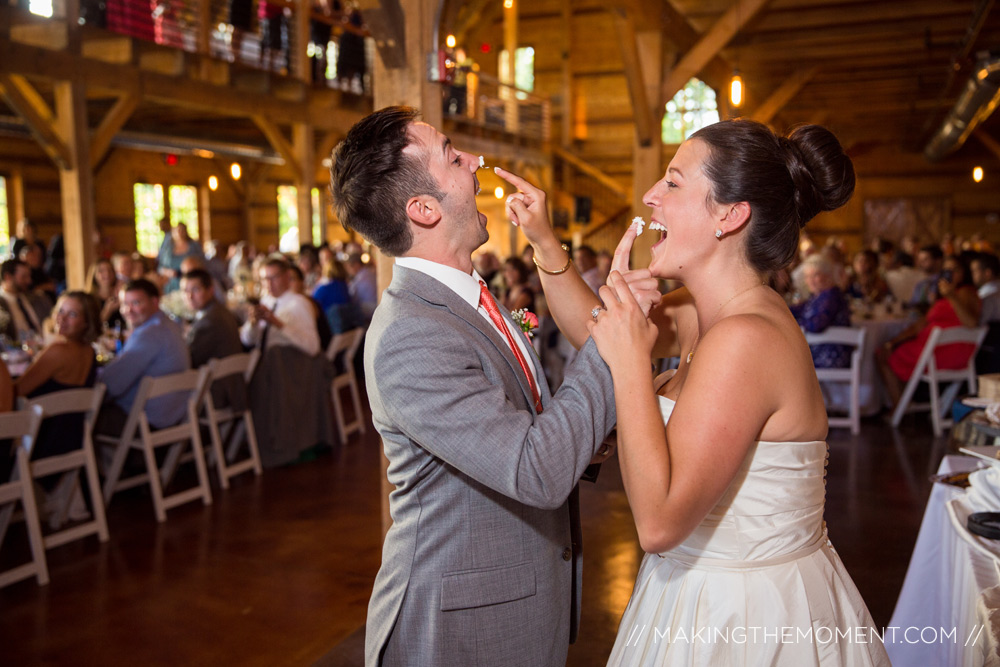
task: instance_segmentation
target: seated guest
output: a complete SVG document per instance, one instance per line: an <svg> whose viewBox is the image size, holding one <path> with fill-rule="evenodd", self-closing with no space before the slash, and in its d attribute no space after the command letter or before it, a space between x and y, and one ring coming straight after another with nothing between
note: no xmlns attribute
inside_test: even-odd
<svg viewBox="0 0 1000 667"><path fill-rule="evenodd" d="M600 287L604 285L604 281L601 275L601 270L598 266L597 261L597 256L594 250L588 245L581 245L574 250L573 255L573 259L582 278L593 291L597 293Z"/></svg>
<svg viewBox="0 0 1000 667"><path fill-rule="evenodd" d="M307 292L312 292L319 283L321 276L321 270L318 252L317 248L310 244L303 244L300 249L297 264L298 268L302 271L304 284Z"/></svg>
<svg viewBox="0 0 1000 667"><path fill-rule="evenodd" d="M94 386L97 372L96 356L92 345L102 329L97 299L89 293L71 290L59 297L54 310L56 338L45 347L15 384L16 394L29 398L60 391ZM32 461L79 450L83 439L84 416L81 412L45 417L39 429L31 455ZM60 498L74 491L77 477L66 477L61 485L58 476L49 476L40 481L44 489L53 493L42 506L49 511ZM69 517L74 520L87 517L82 495L74 494ZM59 527L59 515L53 515L53 527Z"/></svg>
<svg viewBox="0 0 1000 667"><path fill-rule="evenodd" d="M792 314L804 331L811 333L821 333L831 326L850 326L850 308L846 298L834 281L835 272L829 262L821 255L811 255L803 263L803 275L811 296L801 303L791 306ZM845 368L850 366L851 347L837 344L824 344L810 346L815 368Z"/></svg>
<svg viewBox="0 0 1000 667"><path fill-rule="evenodd" d="M45 254L39 245L34 244L22 247L18 257L28 265L31 273L31 290L37 294L43 294L51 299L50 310L57 296L55 284L44 268L44 258Z"/></svg>
<svg viewBox="0 0 1000 667"><path fill-rule="evenodd" d="M96 357L92 344L97 338L101 330L99 310L96 298L83 291L72 291L63 294L59 299L54 310L55 330L56 338L42 350L15 384L18 395L30 398L65 389L94 386L96 376Z"/></svg>
<svg viewBox="0 0 1000 667"><path fill-rule="evenodd" d="M17 236L12 239L12 244L10 250L12 258L19 258L22 248L29 246L37 246L40 250L42 254L42 263L45 263L47 252L45 244L39 239L37 225L33 222L27 219L21 219L17 225Z"/></svg>
<svg viewBox="0 0 1000 667"><path fill-rule="evenodd" d="M331 328L324 312L319 303L312 297L308 294L305 283L304 275L300 267L296 265L291 265L289 269L291 282L291 290L296 293L301 295L308 299L314 312L317 331L319 338L321 350L326 350L333 336Z"/></svg>
<svg viewBox="0 0 1000 667"><path fill-rule="evenodd" d="M884 273L885 279L891 293L898 303L907 303L910 299L918 282L923 279L923 273L913 266L913 257L899 249L893 253L891 260L887 262Z"/></svg>
<svg viewBox="0 0 1000 667"><path fill-rule="evenodd" d="M980 319L981 324L1000 321L1000 259L996 254L981 252L971 262L972 279L982 303Z"/></svg>
<svg viewBox="0 0 1000 667"><path fill-rule="evenodd" d="M360 310L353 302L350 296L347 281L347 274L342 264L334 258L331 262L324 264L324 277L313 292L313 298L325 314L332 333L337 334L350 330L362 324Z"/></svg>
<svg viewBox="0 0 1000 667"><path fill-rule="evenodd" d="M125 322L119 309L118 291L121 285L111 260L105 259L99 259L91 267L88 273L87 282L90 293L99 301L101 309L100 314L102 325L112 330L125 328ZM126 255L130 263L132 259Z"/></svg>
<svg viewBox="0 0 1000 667"><path fill-rule="evenodd" d="M224 305L215 298L213 277L204 268L198 268L185 273L180 284L188 305L194 315L194 319L186 335L192 367L199 368L212 359L221 358L243 352L243 348L239 334L239 326L235 317Z"/></svg>
<svg viewBox="0 0 1000 667"><path fill-rule="evenodd" d="M213 298L223 304L226 304L227 294L224 284L209 271L208 263L202 256L190 255L180 263L180 272L182 277L195 270L204 270L208 272L212 280Z"/></svg>
<svg viewBox="0 0 1000 667"><path fill-rule="evenodd" d="M118 252L112 255L111 261L116 273L117 282L122 285L137 277L143 276L134 276L135 267L132 253Z"/></svg>
<svg viewBox="0 0 1000 667"><path fill-rule="evenodd" d="M916 266L922 273L924 277L915 285L909 301L910 305L925 313L930 306L935 303L938 297L937 288L939 283L944 257L942 250L938 245L930 244L920 248L916 256Z"/></svg>
<svg viewBox="0 0 1000 667"><path fill-rule="evenodd" d="M528 285L529 271L521 260L515 257L511 257L504 262L502 271L506 288L500 299L501 306L508 311L513 311L522 309L535 310L535 293ZM583 248L577 250L578 255Z"/></svg>
<svg viewBox="0 0 1000 667"><path fill-rule="evenodd" d="M363 263L360 254L353 253L348 256L344 266L349 276L349 292L353 302L359 307L363 320L362 325L367 326L377 305L378 297L377 281L375 271L372 267Z"/></svg>
<svg viewBox="0 0 1000 667"><path fill-rule="evenodd" d="M186 335L186 340L190 354L192 367L199 368L213 359L219 359L244 352L244 348L240 340L239 325L234 315L215 297L213 276L205 269L198 268L185 273L181 281L181 289L189 308L195 315ZM238 409L246 405L245 381L238 377L228 377L212 383L212 397L216 408L231 406Z"/></svg>
<svg viewBox="0 0 1000 667"><path fill-rule="evenodd" d="M38 316L29 298L31 275L29 267L19 259L9 259L0 264L0 297L3 301L2 307L7 311L12 327L13 334L12 338L16 340L26 335L35 334L39 336L42 332L42 322L43 318Z"/></svg>
<svg viewBox="0 0 1000 667"><path fill-rule="evenodd" d="M851 298L861 299L873 303L882 301L889 292L888 286L878 273L878 254L872 250L861 250L855 254L853 261L853 276L847 294Z"/></svg>
<svg viewBox="0 0 1000 667"><path fill-rule="evenodd" d="M264 352L273 346L288 345L296 346L308 355L313 356L320 352L320 342L313 309L307 298L291 290L290 264L283 256L275 255L266 259L260 269L261 280L267 288L267 294L249 312L249 318L241 329L241 339L246 347L260 346Z"/></svg>
<svg viewBox="0 0 1000 667"><path fill-rule="evenodd" d="M159 307L160 292L156 285L145 279L136 279L127 283L120 293L121 311L130 328L130 334L121 351L112 362L102 369L100 379L107 387L105 404L100 413L96 427L97 432L116 435L120 433L131 410L142 379L147 376L158 377L190 369L189 354L179 325L172 321ZM151 427L162 428L179 423L185 417L187 396L180 394L168 394L151 400L147 405L146 411Z"/></svg>
<svg viewBox="0 0 1000 667"><path fill-rule="evenodd" d="M944 268L935 291L940 295L927 313L894 338L886 342L876 356L881 374L892 399L897 404L901 396L903 384L910 379L931 331L935 326L944 329L961 326L974 327L978 324L980 312L980 301L970 277L970 270L958 258L950 257L944 260ZM974 350L973 344L955 343L938 348L935 353L936 365L941 369L959 369L967 364Z"/></svg>

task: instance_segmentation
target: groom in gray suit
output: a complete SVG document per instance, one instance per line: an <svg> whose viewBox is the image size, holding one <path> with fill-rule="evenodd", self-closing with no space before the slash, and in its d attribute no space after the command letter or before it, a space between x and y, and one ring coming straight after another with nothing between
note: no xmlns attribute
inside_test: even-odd
<svg viewBox="0 0 1000 667"><path fill-rule="evenodd" d="M587 342L557 393L552 396L528 341L509 317L498 312L471 264L471 254L487 240L486 217L476 209L478 157L457 151L443 134L418 120L413 109L389 106L356 123L335 152L330 181L339 219L395 259L392 281L374 315L365 345L365 372L373 418L389 461L388 478L395 488L389 499L392 519L368 611L365 665L464 667L492 665L552 667L563 665L579 619L580 545L575 486L615 422L611 375L591 340Z"/></svg>

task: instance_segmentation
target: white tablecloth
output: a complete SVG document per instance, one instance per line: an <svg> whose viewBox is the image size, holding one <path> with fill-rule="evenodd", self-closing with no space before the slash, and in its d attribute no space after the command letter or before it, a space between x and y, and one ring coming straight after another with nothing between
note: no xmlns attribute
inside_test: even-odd
<svg viewBox="0 0 1000 667"><path fill-rule="evenodd" d="M936 483L932 490L900 595L885 637L886 648L893 665L900 667L933 665L964 666L1000 665L1000 655L997 650L1000 633L1000 544L971 535L964 526L970 511L983 511L982 499L954 486ZM940 474L976 469L978 460L965 456L946 456L939 469Z"/></svg>

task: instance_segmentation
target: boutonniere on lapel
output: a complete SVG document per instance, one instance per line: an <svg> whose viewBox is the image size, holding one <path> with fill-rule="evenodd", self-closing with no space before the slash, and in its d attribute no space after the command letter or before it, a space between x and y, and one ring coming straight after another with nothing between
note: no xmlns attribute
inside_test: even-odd
<svg viewBox="0 0 1000 667"><path fill-rule="evenodd" d="M533 337L533 331L539 327L538 316L526 309L520 309L511 311L511 316L514 321L529 338Z"/></svg>

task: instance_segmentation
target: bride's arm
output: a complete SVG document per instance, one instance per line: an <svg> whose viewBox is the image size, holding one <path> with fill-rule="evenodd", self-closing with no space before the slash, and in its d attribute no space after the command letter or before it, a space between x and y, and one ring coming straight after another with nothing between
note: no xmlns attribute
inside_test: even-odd
<svg viewBox="0 0 1000 667"><path fill-rule="evenodd" d="M773 410L771 397L761 376L761 353L774 339L774 329L755 316L731 317L717 324L699 345L677 404L665 430L653 388L648 356L657 334L642 314L621 278L612 274L611 286L601 289L609 310L589 327L603 357L611 369L618 417L618 452L622 476L642 548L649 553L667 551L682 542L715 506L736 475L759 430Z"/></svg>
<svg viewBox="0 0 1000 667"><path fill-rule="evenodd" d="M592 320L591 311L602 304L598 297L584 281L549 224L545 192L516 175L498 167L495 172L520 190L508 198L505 208L510 221L520 227L534 250L542 286L550 312L563 335L578 349L588 338L587 323ZM612 268L622 273L647 312L659 298L656 280L651 277L647 269L628 271L629 254L637 232L631 225L615 251Z"/></svg>

